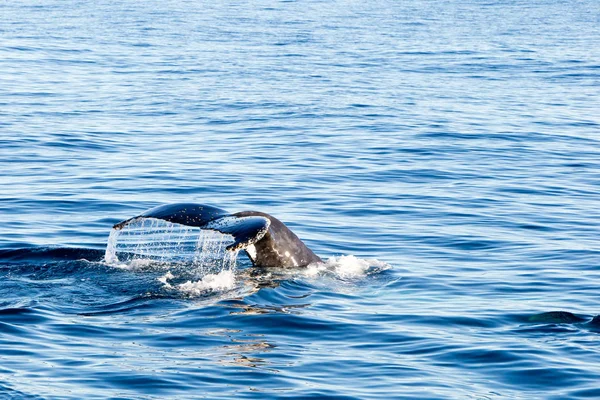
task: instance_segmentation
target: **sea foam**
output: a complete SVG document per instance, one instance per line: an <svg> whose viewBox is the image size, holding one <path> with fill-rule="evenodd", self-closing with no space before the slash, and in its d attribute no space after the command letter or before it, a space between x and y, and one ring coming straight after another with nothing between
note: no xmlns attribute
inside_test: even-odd
<svg viewBox="0 0 600 400"><path fill-rule="evenodd" d="M359 258L353 255L331 256L326 262L320 263L314 263L309 265L304 272L304 276L315 276L327 273L332 274L344 279L353 278L358 278L363 277L374 271L380 271L391 268L389 264L375 259L365 259Z"/></svg>

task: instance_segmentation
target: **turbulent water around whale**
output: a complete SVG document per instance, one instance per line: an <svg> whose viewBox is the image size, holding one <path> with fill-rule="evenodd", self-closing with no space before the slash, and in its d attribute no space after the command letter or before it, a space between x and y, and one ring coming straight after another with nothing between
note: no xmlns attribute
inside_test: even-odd
<svg viewBox="0 0 600 400"><path fill-rule="evenodd" d="M193 2L185 1L23 1L0 4L0 399L382 399L590 399L599 398L600 278L600 96L600 43L597 2L591 1L326 1ZM117 234L112 225L159 205L180 202L209 203L232 212L257 209L283 221L323 262L296 269L255 268L245 254L225 251L231 240L227 235L150 221Z"/></svg>

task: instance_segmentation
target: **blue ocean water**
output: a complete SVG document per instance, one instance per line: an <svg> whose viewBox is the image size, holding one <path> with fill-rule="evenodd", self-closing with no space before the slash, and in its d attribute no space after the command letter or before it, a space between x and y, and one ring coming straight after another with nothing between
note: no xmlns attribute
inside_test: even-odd
<svg viewBox="0 0 600 400"><path fill-rule="evenodd" d="M124 1L24 0L0 5L0 397L13 399L314 398L349 399L411 398L442 399L560 399L599 398L600 315L600 7L595 0L386 1ZM156 205L176 202L208 203L231 211L261 210L286 222L326 263L318 267L272 274L253 270L241 254L236 274L223 285L196 285L192 291L167 285L169 268L121 268L103 262L111 225Z"/></svg>

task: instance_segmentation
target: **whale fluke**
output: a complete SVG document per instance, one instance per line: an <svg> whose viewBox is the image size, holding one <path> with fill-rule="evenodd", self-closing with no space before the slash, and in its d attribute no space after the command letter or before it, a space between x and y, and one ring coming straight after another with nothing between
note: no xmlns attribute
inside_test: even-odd
<svg viewBox="0 0 600 400"><path fill-rule="evenodd" d="M197 227L203 229L216 231L233 236L235 242L226 248L231 251L244 249L254 265L260 267L278 267L282 268L303 267L314 262L321 262L320 258L311 251L287 226L277 219L265 213L253 211L247 211L231 214L219 208L211 206L191 203L177 203L164 205L153 208L137 216L116 224L112 227L118 230L135 221L147 218L159 219L178 224Z"/></svg>
<svg viewBox="0 0 600 400"><path fill-rule="evenodd" d="M203 229L209 229L234 236L235 242L227 247L227 250L237 250L244 249L260 241L266 234L271 222L268 218L256 216L239 217L235 216L225 216L211 221L200 228Z"/></svg>
<svg viewBox="0 0 600 400"><path fill-rule="evenodd" d="M137 216L118 223L113 226L114 229L121 229L126 225L142 218L152 218L164 220L173 223L191 226L201 227L215 219L228 215L227 211L212 206L189 203L176 203L163 205L152 208Z"/></svg>

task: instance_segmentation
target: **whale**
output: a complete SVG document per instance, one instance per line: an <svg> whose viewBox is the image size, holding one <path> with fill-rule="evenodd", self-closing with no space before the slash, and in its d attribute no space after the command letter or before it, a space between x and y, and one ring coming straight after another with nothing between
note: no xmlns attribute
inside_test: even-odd
<svg viewBox="0 0 600 400"><path fill-rule="evenodd" d="M115 224L112 229L121 230L130 224L143 219L158 219L172 223L195 227L205 230L210 230L233 236L234 242L226 248L230 251L245 251L253 265L260 268L300 268L316 262L322 262L321 258L306 246L299 237L295 234L282 222L276 218L266 213L255 211L245 211L234 213L230 213L220 208L208 205L192 203L176 203L161 205L150 209L136 216Z"/></svg>

